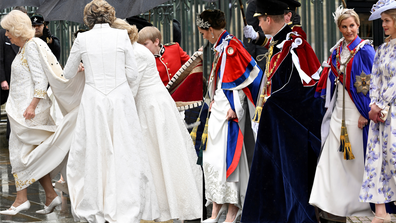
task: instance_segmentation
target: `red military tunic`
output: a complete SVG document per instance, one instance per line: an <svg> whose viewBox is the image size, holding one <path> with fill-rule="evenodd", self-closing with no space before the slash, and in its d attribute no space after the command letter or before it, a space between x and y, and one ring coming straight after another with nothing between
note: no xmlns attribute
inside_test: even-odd
<svg viewBox="0 0 396 223"><path fill-rule="evenodd" d="M167 85L169 81L174 75L181 67L181 66L190 59L189 55L185 52L183 50L179 45L178 43L170 43L162 46L159 55L155 55L156 59L156 63L159 74L162 81L165 86Z"/></svg>

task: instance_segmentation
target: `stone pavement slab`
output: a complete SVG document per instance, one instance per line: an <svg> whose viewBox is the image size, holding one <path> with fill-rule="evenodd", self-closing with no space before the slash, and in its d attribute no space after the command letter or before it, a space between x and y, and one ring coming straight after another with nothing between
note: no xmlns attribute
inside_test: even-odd
<svg viewBox="0 0 396 223"><path fill-rule="evenodd" d="M368 216L364 217L348 217L347 220L348 223L371 223L371 222L374 217L375 216ZM391 214L391 222L396 223L396 216L395 214Z"/></svg>
<svg viewBox="0 0 396 223"><path fill-rule="evenodd" d="M71 212L70 205L70 200L67 194L64 194L60 191L56 189L59 196L61 196L62 204L59 208L52 213L47 215L39 215L34 212L43 208L43 203L45 200L45 193L40 184L37 182L28 187L28 198L31 203L31 207L29 210L21 212L14 216L0 215L0 223L29 222L56 223L69 223L74 222ZM11 172L11 166L9 160L8 148L4 145L0 145L0 210L5 210L11 206L16 196L16 191L14 178ZM366 217L347 217L347 223L370 223L374 216L370 216ZM200 223L200 221L187 221L183 222L176 219L173 223ZM224 222L226 217L224 213L220 218L219 222ZM392 222L396 223L396 215L392 214ZM208 208L208 213L211 213L211 207ZM141 223L149 223L147 220ZM0 138L5 137L0 135Z"/></svg>

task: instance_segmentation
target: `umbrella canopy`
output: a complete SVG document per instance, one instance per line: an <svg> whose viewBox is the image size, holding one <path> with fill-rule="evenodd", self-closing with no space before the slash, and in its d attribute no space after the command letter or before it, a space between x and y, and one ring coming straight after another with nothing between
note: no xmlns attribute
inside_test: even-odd
<svg viewBox="0 0 396 223"><path fill-rule="evenodd" d="M61 20L66 20L76 22L83 23L83 12L84 8L87 3L91 2L91 0L35 0L41 2L38 9L37 13L42 14L46 21ZM107 0L107 2L115 8L116 13L116 17L121 18L125 18L145 12L169 0Z"/></svg>
<svg viewBox="0 0 396 223"><path fill-rule="evenodd" d="M11 7L20 6L32 6L37 7L41 5L45 0L1 0L0 3L0 10L3 9Z"/></svg>

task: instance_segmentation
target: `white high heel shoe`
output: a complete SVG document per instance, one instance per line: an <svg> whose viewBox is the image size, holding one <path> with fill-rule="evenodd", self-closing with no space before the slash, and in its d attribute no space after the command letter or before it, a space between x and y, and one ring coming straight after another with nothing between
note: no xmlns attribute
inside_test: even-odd
<svg viewBox="0 0 396 223"><path fill-rule="evenodd" d="M226 204L223 204L216 217L216 218L213 219L209 218L201 222L204 223L217 223L219 219L223 212L227 212L227 208L228 209Z"/></svg>
<svg viewBox="0 0 396 223"><path fill-rule="evenodd" d="M58 206L62 204L61 198L58 195L57 197L53 199L49 206L44 205L44 209L36 211L37 214L48 214L52 212L53 212L54 209Z"/></svg>
<svg viewBox="0 0 396 223"><path fill-rule="evenodd" d="M236 223L236 222L238 218L242 213L242 209L239 209L233 221L232 222L228 222L224 221L223 223Z"/></svg>
<svg viewBox="0 0 396 223"><path fill-rule="evenodd" d="M27 201L17 207L12 206L8 209L3 211L0 211L0 214L7 215L15 215L21 211L28 210L30 207L30 203L28 199Z"/></svg>

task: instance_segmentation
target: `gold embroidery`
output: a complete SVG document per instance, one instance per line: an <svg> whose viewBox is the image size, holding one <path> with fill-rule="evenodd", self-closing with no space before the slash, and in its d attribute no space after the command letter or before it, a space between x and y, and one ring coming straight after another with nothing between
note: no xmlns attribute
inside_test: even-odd
<svg viewBox="0 0 396 223"><path fill-rule="evenodd" d="M21 54L21 64L29 69L29 68L26 58L24 56L25 52L25 48L26 44L25 45L22 49Z"/></svg>
<svg viewBox="0 0 396 223"><path fill-rule="evenodd" d="M356 76L356 82L354 84L357 90L357 93L361 93L361 92L365 95L369 92L370 84L371 75L368 75L363 72L362 72L360 76Z"/></svg>
<svg viewBox="0 0 396 223"><path fill-rule="evenodd" d="M34 97L43 98L44 98L46 94L46 90L35 89L34 96Z"/></svg>
<svg viewBox="0 0 396 223"><path fill-rule="evenodd" d="M15 184L17 189L25 188L30 185L34 183L35 182L37 181L34 179L29 180L21 181L18 179L18 175L17 174L13 174L15 180Z"/></svg>

